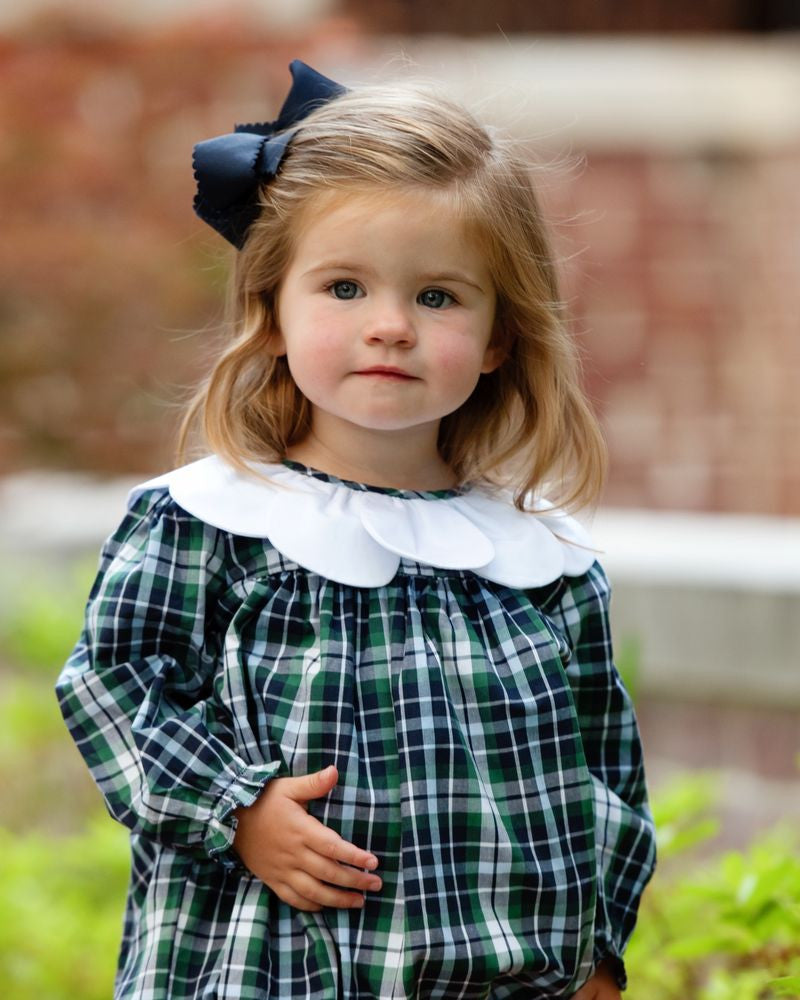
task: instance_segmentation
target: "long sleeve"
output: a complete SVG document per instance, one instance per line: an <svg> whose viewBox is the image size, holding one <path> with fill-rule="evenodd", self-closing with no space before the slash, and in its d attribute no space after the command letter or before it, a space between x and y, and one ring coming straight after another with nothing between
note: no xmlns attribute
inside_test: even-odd
<svg viewBox="0 0 800 1000"><path fill-rule="evenodd" d="M222 639L211 625L218 599L225 594L224 534L179 509L162 488L142 493L103 548L98 575L90 593L83 632L57 682L56 691L63 717L101 792L111 815L134 832L176 848L196 851L218 859L225 867L238 864L231 846L235 831L234 808L250 805L279 766L277 762L249 764L236 755L233 720L214 690L214 670Z"/></svg>
<svg viewBox="0 0 800 1000"><path fill-rule="evenodd" d="M609 617L610 586L601 566L596 562L583 577L567 578L546 613L566 639L571 651L566 670L573 692L587 764L594 782L598 877L598 892L595 961L606 959L613 963L621 986L625 986L625 973L621 957L634 928L639 902L655 866L655 832L648 804L640 738L632 701L613 664Z"/></svg>

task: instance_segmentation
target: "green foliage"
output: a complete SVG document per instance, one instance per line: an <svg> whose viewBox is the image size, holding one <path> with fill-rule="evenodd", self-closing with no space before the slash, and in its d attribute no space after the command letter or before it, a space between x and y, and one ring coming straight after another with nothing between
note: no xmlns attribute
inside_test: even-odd
<svg viewBox="0 0 800 1000"><path fill-rule="evenodd" d="M123 904L129 868L126 832L103 815L92 821L83 835L54 839L41 834L20 837L0 828L0 967L3 971L3 994L21 1000L108 1000L111 990L121 934Z"/></svg>
<svg viewBox="0 0 800 1000"><path fill-rule="evenodd" d="M84 830L87 812L97 809L98 793L62 722L54 690L55 679L80 633L85 600L96 569L96 554L80 561L45 566L28 561L23 565L7 561L0 591L0 789L0 828L20 836L36 830L65 833Z"/></svg>
<svg viewBox="0 0 800 1000"><path fill-rule="evenodd" d="M710 773L683 776L660 789L652 804L653 815L657 831L658 853L659 863L662 867L674 857L708 841L718 833L719 822L713 811L718 799L718 784Z"/></svg>
<svg viewBox="0 0 800 1000"><path fill-rule="evenodd" d="M638 697L641 656L641 638L637 635L629 634L622 637L616 646L615 657L615 664L622 680L633 701L636 702Z"/></svg>
<svg viewBox="0 0 800 1000"><path fill-rule="evenodd" d="M30 672L34 670L54 678L69 654L79 636L87 594L96 571L96 559L85 560L60 572L52 570L39 574L26 567L23 586L4 596L2 614L0 618L0 646L7 661Z"/></svg>
<svg viewBox="0 0 800 1000"><path fill-rule="evenodd" d="M0 774L6 767L11 768L17 765L20 753L28 754L50 746L54 740L60 740L64 732L64 726L51 685L44 686L41 681L20 676L12 676L3 682L0 703Z"/></svg>
<svg viewBox="0 0 800 1000"><path fill-rule="evenodd" d="M712 799L710 778L683 779L663 790L655 805L662 865L646 894L640 914L639 923L626 958L631 983L630 1000L771 1000L778 997L800 997L800 837L795 830L776 829L760 837L745 851L730 851L695 862L686 869L686 852L707 842L715 834L716 822L707 813Z"/></svg>
<svg viewBox="0 0 800 1000"><path fill-rule="evenodd" d="M96 811L99 795L78 751L70 741L60 714L51 679L37 676L29 677L23 674L8 673L0 677L0 827L17 835L25 835L34 830L63 833L80 831L84 828L87 812Z"/></svg>

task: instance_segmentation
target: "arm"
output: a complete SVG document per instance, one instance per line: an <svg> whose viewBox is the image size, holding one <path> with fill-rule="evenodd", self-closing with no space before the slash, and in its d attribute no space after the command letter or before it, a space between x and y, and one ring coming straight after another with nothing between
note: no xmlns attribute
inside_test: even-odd
<svg viewBox="0 0 800 1000"><path fill-rule="evenodd" d="M572 652L566 671L573 692L587 764L594 783L598 878L598 891L595 960L613 970L621 987L626 984L622 955L633 930L642 893L653 872L655 863L655 834L648 806L640 738L632 702L613 664L609 619L610 586L602 569L597 562L583 576L565 579L552 606L544 611L568 639Z"/></svg>
<svg viewBox="0 0 800 1000"><path fill-rule="evenodd" d="M333 767L326 774L272 779L281 761L246 762L235 751L234 721L224 704L213 695L214 669L220 653L222 627L210 627L220 592L226 587L221 533L177 508L166 494L142 496L103 549L100 569L89 599L83 634L58 680L57 691L63 716L103 795L111 815L133 831L178 849L193 850L217 858L226 867L238 866L240 860L285 901L303 910L363 905L362 891L381 889L381 878L357 869L377 867L376 857L352 845L307 813L306 802L328 793L339 777Z"/></svg>
<svg viewBox="0 0 800 1000"><path fill-rule="evenodd" d="M228 851L236 831L235 809L252 804L280 764L276 761L250 763L236 754L232 719L225 706L213 696L213 675L218 649L206 642L206 622L225 583L219 532L178 509L162 489L141 495L103 549L99 572L89 597L83 633L58 680L56 690L64 720L103 795L110 814L133 831L176 848L197 850L233 867L236 855Z"/></svg>

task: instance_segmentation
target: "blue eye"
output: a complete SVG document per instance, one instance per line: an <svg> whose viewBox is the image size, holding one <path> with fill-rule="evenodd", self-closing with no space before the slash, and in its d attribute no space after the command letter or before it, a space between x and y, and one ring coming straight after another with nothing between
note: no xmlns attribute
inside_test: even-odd
<svg viewBox="0 0 800 1000"><path fill-rule="evenodd" d="M345 280L341 280L332 283L328 288L338 300L348 300L356 298L359 291L358 285L354 282Z"/></svg>
<svg viewBox="0 0 800 1000"><path fill-rule="evenodd" d="M441 289L428 289L418 295L418 301L423 305L434 309L438 309L445 305L455 301L453 296ZM445 301L449 299L449 303Z"/></svg>

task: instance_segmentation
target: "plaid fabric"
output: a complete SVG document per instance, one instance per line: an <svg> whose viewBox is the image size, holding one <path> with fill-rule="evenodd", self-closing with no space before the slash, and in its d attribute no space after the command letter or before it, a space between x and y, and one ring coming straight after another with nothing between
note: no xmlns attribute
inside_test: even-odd
<svg viewBox="0 0 800 1000"><path fill-rule="evenodd" d="M104 548L81 638L58 680L57 691L64 718L113 815L131 829L132 871L115 997L141 1000L310 998L546 998L572 995L602 957L621 955L634 924L637 904L654 865L654 844L634 712L612 664L607 618L608 585L600 567L528 593L487 582L471 572L442 571L405 560L388 586L362 590L317 577L285 559L266 541L232 535L193 518L158 487L140 495ZM368 895L364 909L301 912L284 903L241 865L232 849L235 807L251 804L270 776L308 773L335 762L341 779L329 797L309 803L312 814L379 858L383 890Z"/></svg>

